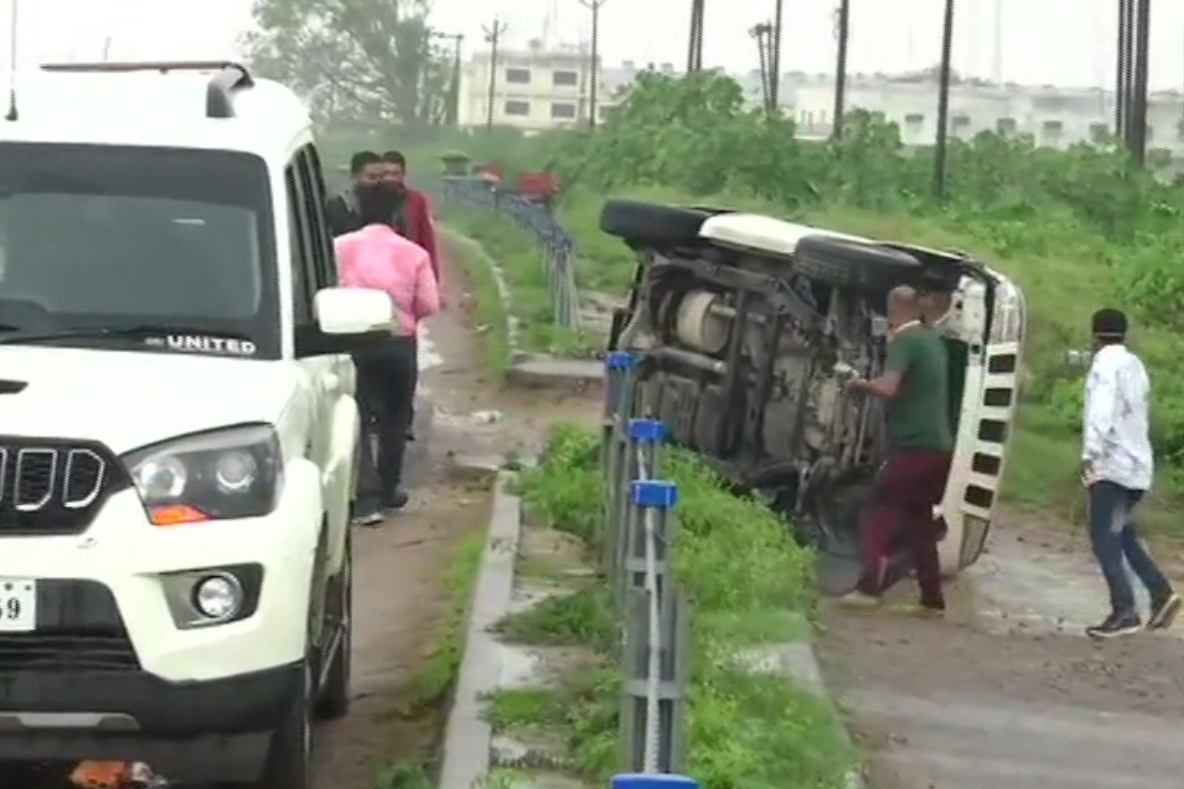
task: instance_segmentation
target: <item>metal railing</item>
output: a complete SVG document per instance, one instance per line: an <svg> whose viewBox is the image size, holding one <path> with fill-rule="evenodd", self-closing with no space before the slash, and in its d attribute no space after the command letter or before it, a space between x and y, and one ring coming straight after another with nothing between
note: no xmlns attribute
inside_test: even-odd
<svg viewBox="0 0 1184 789"><path fill-rule="evenodd" d="M675 774L683 762L683 705L688 676L689 601L673 576L677 494L677 484L660 478L666 426L659 420L640 418L642 397L636 373L640 358L628 352L614 352L607 355L601 465L605 478L604 515L599 536L604 571L610 582L623 631L621 662L626 675L620 719L622 764L627 772L650 774Z"/></svg>
<svg viewBox="0 0 1184 789"><path fill-rule="evenodd" d="M495 185L481 178L452 176L443 178L439 183L437 197L444 212L455 209L469 210L496 215L514 223L528 235L540 252L540 264L546 281L555 324L572 329L579 329L581 324L578 289L576 284L574 243L568 234L545 207L520 195L500 191Z"/></svg>

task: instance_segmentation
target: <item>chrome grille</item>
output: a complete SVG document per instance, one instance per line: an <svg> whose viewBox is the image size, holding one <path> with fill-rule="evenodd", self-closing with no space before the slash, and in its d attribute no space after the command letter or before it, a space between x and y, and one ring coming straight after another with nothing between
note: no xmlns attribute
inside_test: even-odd
<svg viewBox="0 0 1184 789"><path fill-rule="evenodd" d="M0 533L41 533L52 532L73 533L85 528L106 495L122 485L124 476L117 460L104 447L48 440L6 439L0 436Z"/></svg>

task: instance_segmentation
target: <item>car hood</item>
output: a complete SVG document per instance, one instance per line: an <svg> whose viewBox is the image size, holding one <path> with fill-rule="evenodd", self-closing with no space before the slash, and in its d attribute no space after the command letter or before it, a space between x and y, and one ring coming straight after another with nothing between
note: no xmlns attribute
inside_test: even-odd
<svg viewBox="0 0 1184 789"><path fill-rule="evenodd" d="M73 349L39 346L0 346L0 435L101 441L118 454L171 438L218 427L253 422L277 423L299 385L298 372L292 365L276 362L177 354Z"/></svg>

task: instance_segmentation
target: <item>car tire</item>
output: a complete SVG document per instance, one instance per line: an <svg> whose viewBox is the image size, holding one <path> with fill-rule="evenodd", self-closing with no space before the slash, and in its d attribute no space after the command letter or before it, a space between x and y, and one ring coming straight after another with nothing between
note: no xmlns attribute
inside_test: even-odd
<svg viewBox="0 0 1184 789"><path fill-rule="evenodd" d="M339 598L336 603L342 629L341 638L333 655L329 656L331 663L316 709L317 717L326 720L336 720L348 715L351 700L352 656L352 583L353 579L352 540L347 530L344 561L338 587Z"/></svg>
<svg viewBox="0 0 1184 789"><path fill-rule="evenodd" d="M600 215L600 229L607 234L621 238L635 245L661 249L692 246L700 243L699 232L703 224L713 213L707 211L625 199L610 199L605 202Z"/></svg>
<svg viewBox="0 0 1184 789"><path fill-rule="evenodd" d="M918 285L922 283L924 269L914 257L906 252L859 241L818 235L803 237L798 243L794 254L795 270L808 279L827 285L869 291L884 292L901 285Z"/></svg>
<svg viewBox="0 0 1184 789"><path fill-rule="evenodd" d="M262 776L255 786L259 789L312 789L313 706L312 699L315 692L315 678L313 662L307 658L302 664L302 684L291 702L284 719L273 734Z"/></svg>

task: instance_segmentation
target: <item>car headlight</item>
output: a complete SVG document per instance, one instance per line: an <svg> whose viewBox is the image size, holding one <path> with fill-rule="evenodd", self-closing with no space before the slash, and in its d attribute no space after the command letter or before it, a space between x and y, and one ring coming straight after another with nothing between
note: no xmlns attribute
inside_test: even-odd
<svg viewBox="0 0 1184 789"><path fill-rule="evenodd" d="M263 516L274 510L282 483L282 456L276 431L269 425L247 425L184 437L137 450L124 456L123 460L153 524L163 526L209 521Z"/></svg>

